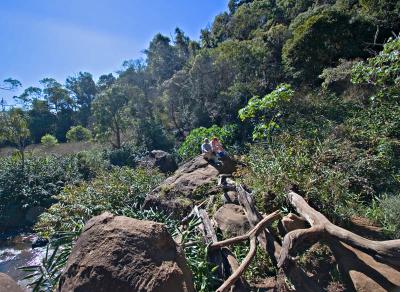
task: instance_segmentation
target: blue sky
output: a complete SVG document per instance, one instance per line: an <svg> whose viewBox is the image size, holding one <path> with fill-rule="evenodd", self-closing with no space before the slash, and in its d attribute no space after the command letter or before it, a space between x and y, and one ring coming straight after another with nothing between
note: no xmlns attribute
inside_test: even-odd
<svg viewBox="0 0 400 292"><path fill-rule="evenodd" d="M117 71L124 60L139 58L143 56L142 52L156 33L160 32L169 36L173 34L175 28L179 27L193 39L199 39L200 30L210 24L217 14L227 9L228 0L68 0L0 0L0 80L10 77L16 78L22 82L24 87L38 85L38 81L45 77L52 77L61 82L65 81L66 77L76 74L80 71L87 71L93 74L96 78L102 74ZM0 92L0 97L9 97L19 92L12 93Z"/></svg>

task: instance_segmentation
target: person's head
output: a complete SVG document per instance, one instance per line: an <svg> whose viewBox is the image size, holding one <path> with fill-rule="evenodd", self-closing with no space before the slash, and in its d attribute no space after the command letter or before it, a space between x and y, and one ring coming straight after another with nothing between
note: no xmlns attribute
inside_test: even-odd
<svg viewBox="0 0 400 292"><path fill-rule="evenodd" d="M212 140L214 142L218 142L218 140L215 136Z"/></svg>
<svg viewBox="0 0 400 292"><path fill-rule="evenodd" d="M204 141L205 144L209 144L209 139L207 138L205 138Z"/></svg>

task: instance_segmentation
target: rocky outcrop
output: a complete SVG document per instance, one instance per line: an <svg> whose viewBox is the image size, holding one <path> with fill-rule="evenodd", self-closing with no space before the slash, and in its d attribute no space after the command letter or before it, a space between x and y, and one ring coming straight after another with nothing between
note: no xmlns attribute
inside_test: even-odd
<svg viewBox="0 0 400 292"><path fill-rule="evenodd" d="M158 168L161 172L166 173L171 173L175 171L178 167L172 155L167 152L160 150L155 150L151 151L148 157L144 159L141 163L142 165L154 168Z"/></svg>
<svg viewBox="0 0 400 292"><path fill-rule="evenodd" d="M250 230L250 225L245 214L243 207L233 204L226 204L217 210L214 216L214 220L216 221L217 225L223 233L230 235L234 235L235 236L244 234Z"/></svg>
<svg viewBox="0 0 400 292"><path fill-rule="evenodd" d="M122 216L114 216L109 213L105 213L89 220L72 251L60 281L59 291L65 292L76 291L116 291L120 292L143 291L194 291L191 272L179 247L174 241L163 224L147 221L142 221Z"/></svg>
<svg viewBox="0 0 400 292"><path fill-rule="evenodd" d="M210 163L201 155L182 165L172 176L168 178L158 187L149 193L146 197L143 207L147 209L150 208L156 208L164 211L176 218L182 218L190 212L195 202L203 199L212 194L215 194L221 191L221 187L217 187L217 181L220 174L232 173L235 169L235 162L229 158L225 158L221 165Z"/></svg>
<svg viewBox="0 0 400 292"><path fill-rule="evenodd" d="M22 292L24 291L12 278L7 275L3 273L0 273L0 291L3 292Z"/></svg>

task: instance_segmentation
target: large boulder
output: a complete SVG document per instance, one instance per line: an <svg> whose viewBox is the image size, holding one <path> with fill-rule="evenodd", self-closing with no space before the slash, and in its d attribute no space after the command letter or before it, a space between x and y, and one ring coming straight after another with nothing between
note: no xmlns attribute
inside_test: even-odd
<svg viewBox="0 0 400 292"><path fill-rule="evenodd" d="M168 178L158 187L149 193L146 197L143 207L147 209L150 208L156 208L164 211L176 218L181 218L189 213L196 202L203 200L212 194L222 193L222 186L217 187L218 181L218 176L221 174L232 173L235 169L235 162L226 157L221 165L210 163L201 155L182 165L173 175Z"/></svg>
<svg viewBox="0 0 400 292"><path fill-rule="evenodd" d="M154 150L150 152L149 156L142 161L142 162L145 166L149 166L154 168L158 168L161 172L166 173L171 173L175 171L178 167L172 155L167 152L160 150Z"/></svg>
<svg viewBox="0 0 400 292"><path fill-rule="evenodd" d="M234 235L235 236L244 234L250 230L250 225L244 211L243 207L233 204L225 204L217 210L214 216L214 219L219 227L223 233L230 235Z"/></svg>
<svg viewBox="0 0 400 292"><path fill-rule="evenodd" d="M0 273L0 291L3 292L22 292L24 291L12 278L7 275L3 273Z"/></svg>
<svg viewBox="0 0 400 292"><path fill-rule="evenodd" d="M187 264L183 253L162 224L149 221L143 221L121 216L114 216L107 212L93 218L86 224L82 233L72 251L60 280L59 291L65 292L76 291L96 291L100 292L113 291L123 292L140 291L194 291L191 272Z"/></svg>

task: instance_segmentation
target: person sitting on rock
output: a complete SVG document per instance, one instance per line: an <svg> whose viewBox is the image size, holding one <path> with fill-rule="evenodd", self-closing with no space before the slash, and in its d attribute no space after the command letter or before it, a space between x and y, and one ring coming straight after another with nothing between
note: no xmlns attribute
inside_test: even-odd
<svg viewBox="0 0 400 292"><path fill-rule="evenodd" d="M201 146L201 152L204 153L208 153L212 152L212 147L210 143L208 138L206 138L205 137L204 142Z"/></svg>
<svg viewBox="0 0 400 292"><path fill-rule="evenodd" d="M222 158L226 156L227 155L225 150L224 149L222 145L216 137L214 137L211 143L212 151L215 153L218 158Z"/></svg>
<svg viewBox="0 0 400 292"><path fill-rule="evenodd" d="M204 156L204 158L215 163L219 163L218 158L217 158L215 153L212 149L212 145L210 143L208 138L206 138L205 137L204 142L201 146L201 150Z"/></svg>

